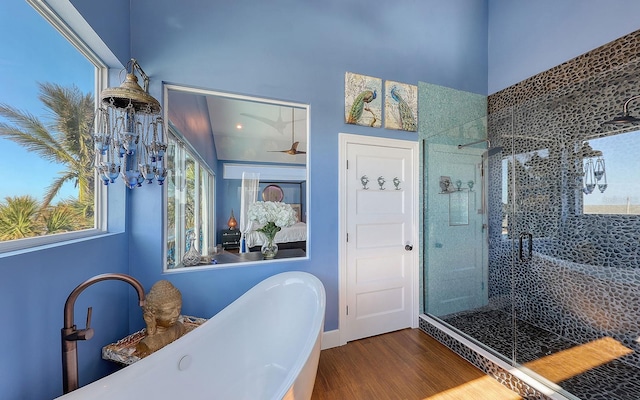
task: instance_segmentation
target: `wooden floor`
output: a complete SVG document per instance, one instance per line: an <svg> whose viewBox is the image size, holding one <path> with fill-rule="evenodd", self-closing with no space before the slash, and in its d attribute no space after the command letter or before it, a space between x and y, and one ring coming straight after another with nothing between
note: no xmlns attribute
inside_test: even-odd
<svg viewBox="0 0 640 400"><path fill-rule="evenodd" d="M407 400L448 400L452 399L495 400L520 399L522 398L485 374L428 335L418 329L407 329L399 331L351 342L344 346L321 351L318 370L312 400L372 399Z"/></svg>

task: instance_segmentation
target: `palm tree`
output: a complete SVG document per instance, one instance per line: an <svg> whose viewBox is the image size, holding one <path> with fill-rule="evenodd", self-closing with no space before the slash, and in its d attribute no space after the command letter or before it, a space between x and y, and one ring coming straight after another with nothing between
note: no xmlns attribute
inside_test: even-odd
<svg viewBox="0 0 640 400"><path fill-rule="evenodd" d="M50 114L51 121L47 124L28 112L22 112L7 104L0 104L0 115L12 124L0 122L0 135L38 154L44 159L66 166L47 189L41 205L42 210L48 208L52 200L59 192L64 183L72 181L78 189L78 201L86 206L86 218L93 215L93 196L94 180L92 140L90 129L94 114L94 102L92 94L84 94L74 85L69 89L53 83L38 83L40 92L38 97Z"/></svg>
<svg viewBox="0 0 640 400"><path fill-rule="evenodd" d="M91 228L93 223L83 215L85 211L83 205L75 199L64 200L55 206L49 206L44 210L36 199L29 195L7 197L0 204L0 241L19 239L47 234L52 234Z"/></svg>
<svg viewBox="0 0 640 400"><path fill-rule="evenodd" d="M42 213L42 220L47 234L52 234L90 228L93 226L88 219L84 217L85 211L82 203L81 203L72 199L70 200L66 200L53 207L50 206L46 211Z"/></svg>
<svg viewBox="0 0 640 400"><path fill-rule="evenodd" d="M4 202L0 203L0 240L4 241L7 240L19 239L38 235L41 230L41 225L37 222L40 205L36 199L30 196L26 195L24 196L6 197Z"/></svg>

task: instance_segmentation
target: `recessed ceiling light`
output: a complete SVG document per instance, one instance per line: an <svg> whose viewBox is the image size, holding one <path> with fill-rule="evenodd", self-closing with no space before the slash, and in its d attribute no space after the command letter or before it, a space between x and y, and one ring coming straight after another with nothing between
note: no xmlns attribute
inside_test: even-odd
<svg viewBox="0 0 640 400"><path fill-rule="evenodd" d="M240 124L237 124L236 127L239 131L240 130L244 127Z"/></svg>

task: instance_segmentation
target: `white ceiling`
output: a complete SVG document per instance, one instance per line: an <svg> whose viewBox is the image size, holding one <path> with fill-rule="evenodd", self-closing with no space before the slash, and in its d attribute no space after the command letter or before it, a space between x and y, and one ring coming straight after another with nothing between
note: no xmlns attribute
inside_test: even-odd
<svg viewBox="0 0 640 400"><path fill-rule="evenodd" d="M199 91L192 92L173 90L169 90L167 109L170 121L183 135L201 137L213 135L218 160L231 161L297 164L306 164L306 154L289 154L282 152L291 149L293 142L299 142L297 151L307 152L307 109L294 107L288 103L271 103L267 100L259 101L243 97L227 97L222 94Z"/></svg>

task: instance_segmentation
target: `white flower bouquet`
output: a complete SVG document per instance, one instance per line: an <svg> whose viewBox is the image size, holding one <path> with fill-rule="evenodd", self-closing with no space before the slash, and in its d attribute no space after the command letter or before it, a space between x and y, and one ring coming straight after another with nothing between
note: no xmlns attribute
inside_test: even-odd
<svg viewBox="0 0 640 400"><path fill-rule="evenodd" d="M246 215L251 220L263 226L256 231L262 232L267 238L268 242L272 242L276 234L283 227L287 227L293 225L296 221L296 214L292 207L288 204L280 202L270 202L272 201L263 202L258 202L251 204Z"/></svg>

